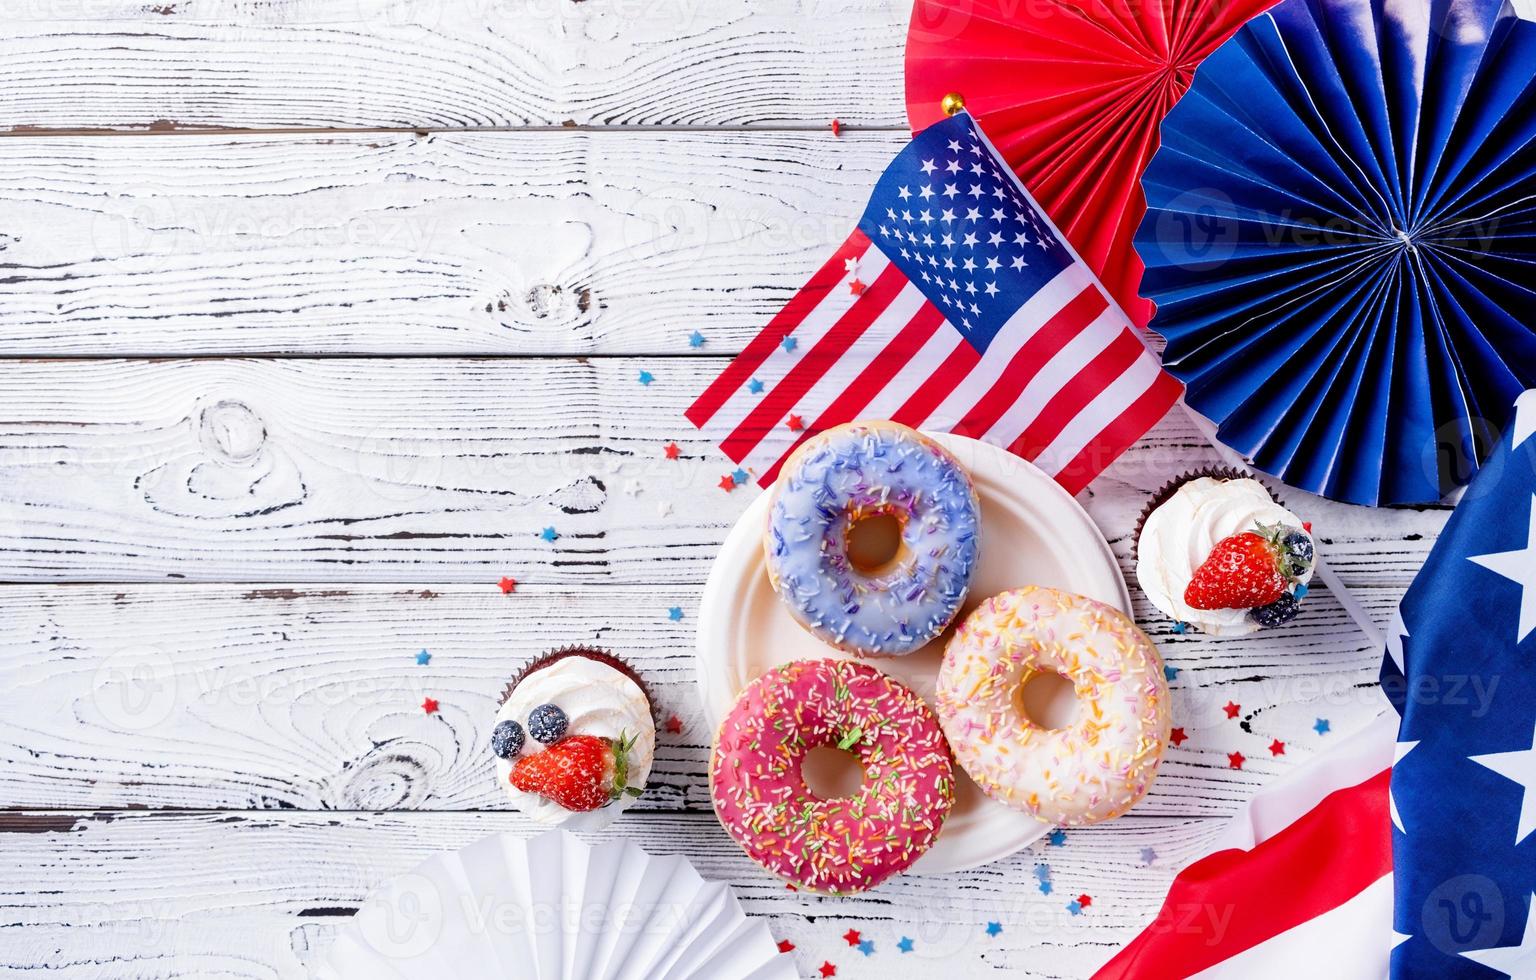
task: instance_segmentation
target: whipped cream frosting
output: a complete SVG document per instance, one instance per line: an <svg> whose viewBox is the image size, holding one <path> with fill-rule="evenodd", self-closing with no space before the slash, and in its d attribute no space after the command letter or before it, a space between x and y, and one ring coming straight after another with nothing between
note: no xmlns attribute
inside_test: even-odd
<svg viewBox="0 0 1536 980"><path fill-rule="evenodd" d="M629 677L609 665L572 654L533 672L520 681L498 712L494 724L511 719L526 729L528 716L536 706L552 702L563 710L568 719L568 734L600 736L616 742L622 734L636 741L629 755L628 784L641 789L646 785L655 754L655 727L651 706L642 689ZM509 780L516 757L511 760L496 759L497 780L516 808L542 824L559 825L574 831L593 831L605 828L636 800L627 794L595 811L576 814L539 795L520 791ZM521 755L544 751L545 746L527 737Z"/></svg>
<svg viewBox="0 0 1536 980"><path fill-rule="evenodd" d="M1262 628L1244 609L1195 610L1182 600L1193 574L1223 539L1237 533L1256 530L1259 524L1282 524L1302 531L1303 520L1277 503L1261 483L1249 478L1225 480L1202 476L1181 484L1170 498L1147 515L1137 545L1136 577L1150 602L1168 617L1194 626L1209 634L1221 636L1245 636ZM1303 584L1311 579L1311 567L1299 578Z"/></svg>

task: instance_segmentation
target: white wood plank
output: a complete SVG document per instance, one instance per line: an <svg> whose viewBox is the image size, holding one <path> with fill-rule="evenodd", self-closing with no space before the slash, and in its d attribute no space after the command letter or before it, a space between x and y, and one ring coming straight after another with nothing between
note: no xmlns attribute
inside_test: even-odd
<svg viewBox="0 0 1536 980"><path fill-rule="evenodd" d="M442 354L731 353L740 349L848 236L878 173L905 139L899 134L639 132L557 132L416 136L408 133L167 138L75 137L0 140L0 345L7 356L63 356L311 353ZM687 341L696 329L708 339L697 351Z"/></svg>
<svg viewBox="0 0 1536 980"><path fill-rule="evenodd" d="M663 732L651 786L641 810L710 812L706 774L712 730L698 702L693 634L698 588L604 585L596 589L524 585L507 597L490 581L471 586L15 586L0 588L0 633L12 639L0 651L0 807L83 808L151 807L330 810L503 809L489 751L490 727L505 684L528 659L556 646L597 643L623 655L648 681L659 717L679 716L682 733ZM1291 630L1236 642L1173 634L1138 601L1138 611L1179 675L1172 684L1174 721L1190 739L1170 752L1156 785L1137 813L1196 816L1230 814L1262 783L1313 755L1367 720L1381 703L1372 686L1381 654L1362 643L1326 592L1317 595ZM1361 589L1360 598L1385 619L1398 589ZM1321 737L1310 729L1316 717L1328 717L1334 733ZM441 702L434 717L419 708L427 695ZM1240 772L1229 767L1228 752L1249 758ZM1274 738L1287 744L1282 757L1267 751ZM1230 701L1242 707L1234 720L1222 708ZM413 659L422 648L432 655L425 667ZM666 615L673 604L684 611L680 622Z"/></svg>
<svg viewBox="0 0 1536 980"><path fill-rule="evenodd" d="M322 956L340 926L377 883L408 870L437 850L457 849L493 832L531 833L528 823L490 814L154 814L124 813L0 813L0 905L8 929L0 950L0 972L15 976L46 967L49 977L151 980L192 975L243 978L301 977ZM1220 829L1220 820L1171 821L1131 816L1097 829L1071 832L1062 847L1038 846L1013 858L964 874L898 878L861 898L825 899L792 893L752 865L708 814L677 817L625 817L610 833L629 837L653 854L684 853L706 878L732 882L749 912L766 917L775 935L795 943L797 962L806 976L831 957L840 977L915 980L934 976L1039 978L1087 975L1151 919L1175 870L1201 851ZM837 938L852 927L877 944L868 961ZM1042 896L1032 869L1042 859L1050 864L1054 893ZM1094 899L1084 915L1071 916L1065 904L1082 893ZM912 954L898 954L895 944L903 934L916 940ZM1150 845L1158 852L1153 866L1142 863L1139 850ZM1003 925L996 938L985 935L988 920Z"/></svg>
<svg viewBox="0 0 1536 980"><path fill-rule="evenodd" d="M114 129L158 132L211 127L445 128L542 125L826 126L833 117L860 124L904 126L900 61L911 0L756 0L632 0L616 3L416 0L12 0L0 45L0 127L25 133L45 129Z"/></svg>
<svg viewBox="0 0 1536 980"><path fill-rule="evenodd" d="M488 582L507 574L533 582L700 585L727 529L756 490L721 491L716 484L733 467L683 420L683 410L722 365L716 358L574 360L355 359L351 360L0 361L0 550L5 551L3 581ZM1443 511L1379 512L1309 500L1295 506L1315 522L1330 556L1352 580L1406 586L1444 518ZM1216 458L1176 414L1150 439L1116 463L1084 500L1122 557L1145 496L1174 474ZM684 447L684 460L666 461L662 447L671 439ZM558 540L540 539L544 527L555 527Z"/></svg>

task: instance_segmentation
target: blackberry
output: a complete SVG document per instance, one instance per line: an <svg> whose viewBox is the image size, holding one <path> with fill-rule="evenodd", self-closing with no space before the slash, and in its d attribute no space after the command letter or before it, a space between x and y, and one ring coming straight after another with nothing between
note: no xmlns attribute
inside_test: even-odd
<svg viewBox="0 0 1536 980"><path fill-rule="evenodd" d="M1289 569L1290 577L1301 577L1312 567L1315 555L1313 542L1310 536L1303 531L1292 529L1286 532L1280 541Z"/></svg>

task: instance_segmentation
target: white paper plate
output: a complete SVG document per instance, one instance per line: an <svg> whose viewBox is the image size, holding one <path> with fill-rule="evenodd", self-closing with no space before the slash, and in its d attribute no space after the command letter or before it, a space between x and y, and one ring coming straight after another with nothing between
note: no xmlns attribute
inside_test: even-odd
<svg viewBox="0 0 1536 980"><path fill-rule="evenodd" d="M1094 598L1130 614L1129 594L1112 552L1089 516L1066 491L1033 465L995 446L965 437L929 433L968 469L979 491L982 512L979 567L960 619L987 597L1024 585L1051 586ZM766 491L755 500L730 532L712 568L703 594L697 634L698 672L704 709L712 727L717 727L744 686L769 668L798 659L849 656L820 642L791 618L768 582L762 547L770 496ZM911 868L913 873L936 874L972 868L1010 855L1047 833L1049 826L991 800L957 768L957 803L935 845ZM904 657L872 658L866 661L898 678L931 701L947 632L921 650ZM848 791L857 785L857 773L816 771L824 756L807 763L807 778L815 785ZM1043 712L1047 718L1070 716L1072 692L1065 688Z"/></svg>
<svg viewBox="0 0 1536 980"><path fill-rule="evenodd" d="M380 886L338 936L315 975L318 980L710 980L797 980L793 959L781 954L765 923L747 917L729 886L704 880L682 855L651 856L632 843L617 841L591 846L558 829L527 840L506 834L486 838L460 851L435 855L414 870Z"/></svg>

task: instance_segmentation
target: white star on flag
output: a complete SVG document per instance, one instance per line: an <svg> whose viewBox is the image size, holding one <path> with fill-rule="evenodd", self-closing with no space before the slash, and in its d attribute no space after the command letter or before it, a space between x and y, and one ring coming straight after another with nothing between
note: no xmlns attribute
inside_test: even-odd
<svg viewBox="0 0 1536 980"><path fill-rule="evenodd" d="M1517 583L1521 589L1519 620L1516 643L1523 642L1536 628L1536 495L1533 494L1527 534L1527 546L1519 550L1475 556L1469 556L1469 560L1502 576Z"/></svg>
<svg viewBox="0 0 1536 980"><path fill-rule="evenodd" d="M1395 746L1393 767L1395 770L1402 759L1418 745L1420 741L1397 742ZM1395 799L1389 786L1388 796L1389 800L1389 809L1392 822L1399 831L1407 834L1400 816Z"/></svg>
<svg viewBox="0 0 1536 980"><path fill-rule="evenodd" d="M1527 917L1521 942L1516 946L1464 951L1460 955L1519 980L1536 977L1536 894L1533 894Z"/></svg>
<svg viewBox="0 0 1536 980"><path fill-rule="evenodd" d="M1536 388L1524 392L1516 399L1514 420L1512 426L1512 448L1518 449L1527 438L1536 433Z"/></svg>
<svg viewBox="0 0 1536 980"><path fill-rule="evenodd" d="M1522 802L1515 841L1517 845L1536 829L1536 734L1533 734L1532 749L1520 750L1469 757L1473 761L1523 786Z"/></svg>

